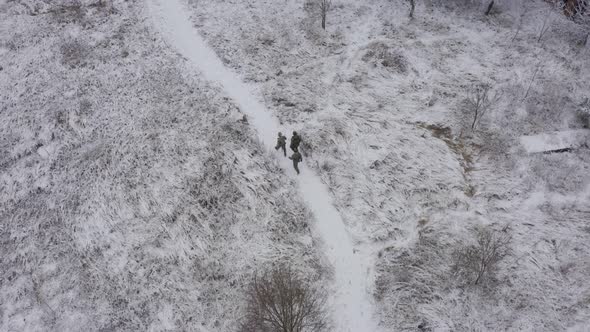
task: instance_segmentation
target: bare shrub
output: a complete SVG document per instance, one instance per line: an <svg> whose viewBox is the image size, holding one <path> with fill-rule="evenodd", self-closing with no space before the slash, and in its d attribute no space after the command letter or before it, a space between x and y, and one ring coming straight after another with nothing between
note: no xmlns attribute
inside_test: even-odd
<svg viewBox="0 0 590 332"><path fill-rule="evenodd" d="M498 268L498 263L504 259L510 252L510 246L511 238L507 229L500 231L496 231L488 227L482 227L475 230L476 243L463 246L457 249L453 254L453 263L452 272L462 280L469 284L478 285L488 280L492 280Z"/></svg>
<svg viewBox="0 0 590 332"><path fill-rule="evenodd" d="M326 26L327 14L332 8L332 0L306 0L304 4L304 8L314 19L319 17L321 20L321 26L325 31Z"/></svg>
<svg viewBox="0 0 590 332"><path fill-rule="evenodd" d="M588 155L582 153L578 154L541 154L537 155L532 159L524 182L531 188L543 184L547 191L549 191L565 195L582 192L590 182L587 171Z"/></svg>
<svg viewBox="0 0 590 332"><path fill-rule="evenodd" d="M421 227L419 234L419 239L412 248L402 248L390 247L379 252L379 259L376 266L377 278L375 282L374 296L380 305L391 306L393 316L400 319L399 324L410 326L426 319L420 309L424 306L437 300L441 290L448 288L449 271L448 254L446 248L450 245L445 240L447 234L437 233L431 227Z"/></svg>
<svg viewBox="0 0 590 332"><path fill-rule="evenodd" d="M590 4L585 0L565 0L558 2L558 6L560 6L566 16L571 17L575 19L578 19L586 13L589 8L590 10Z"/></svg>
<svg viewBox="0 0 590 332"><path fill-rule="evenodd" d="M536 89L531 89L525 103L526 115L526 128L530 131L536 131L559 130L568 127L569 120L574 119L576 111L579 108L574 99L570 97L567 88L562 84L552 81L544 79L539 81L540 83Z"/></svg>
<svg viewBox="0 0 590 332"><path fill-rule="evenodd" d="M81 99L79 103L79 112L77 112L81 115L90 115L92 112L92 103L87 99Z"/></svg>
<svg viewBox="0 0 590 332"><path fill-rule="evenodd" d="M194 184L190 192L196 199L198 206L202 213L213 216L217 216L229 206L236 203L243 195L238 188L232 178L233 168L229 165L224 152L218 149L214 149L211 156L204 161L204 170L202 175ZM232 129L228 126L223 126L228 136L223 137L227 140L232 139L232 140L241 138L240 133ZM220 138L213 138L211 142L216 142L221 147ZM210 190L214 188L217 190Z"/></svg>
<svg viewBox="0 0 590 332"><path fill-rule="evenodd" d="M585 0L568 0L563 3L564 14L569 17L580 26L582 31L584 31L582 40L580 42L581 46L585 47L588 43L588 40L590 36L590 14L587 12L590 11L590 3Z"/></svg>
<svg viewBox="0 0 590 332"><path fill-rule="evenodd" d="M516 30L514 35L511 40L511 42L514 42L522 28L522 27L524 20L528 13L530 6L526 6L522 1L513 1L512 4L509 9L513 13L515 20L515 26Z"/></svg>
<svg viewBox="0 0 590 332"><path fill-rule="evenodd" d="M79 0L75 0L70 2L58 3L52 8L47 12L52 14L55 20L60 23L76 23L80 24L84 23L84 21L86 14L86 9Z"/></svg>
<svg viewBox="0 0 590 332"><path fill-rule="evenodd" d="M479 152L491 160L493 160L498 163L503 161L507 162L511 159L510 149L518 143L506 133L502 131L492 130L481 131L479 136L480 138Z"/></svg>
<svg viewBox="0 0 590 332"><path fill-rule="evenodd" d="M539 32L539 36L537 40L539 43L550 28L553 22L553 21L551 18L551 12L549 11L543 21L543 23L541 27Z"/></svg>
<svg viewBox="0 0 590 332"><path fill-rule="evenodd" d="M70 40L68 41L64 41L60 46L60 51L62 58L62 64L67 65L71 67L75 67L84 66L86 58L88 54L88 49L87 45L79 40Z"/></svg>
<svg viewBox="0 0 590 332"><path fill-rule="evenodd" d="M500 97L499 93L492 92L491 84L483 83L479 83L474 86L470 92L469 96L466 101L467 103L467 110L472 116L471 127L470 125L472 131L475 131L478 125L483 117L487 112L490 109L499 101Z"/></svg>
<svg viewBox="0 0 590 332"><path fill-rule="evenodd" d="M241 326L241 331L248 332L305 332L322 331L326 328L327 322L325 307L327 298L323 292L310 289L296 274L291 268L282 265L254 278L247 291L247 305L245 318Z"/></svg>
<svg viewBox="0 0 590 332"><path fill-rule="evenodd" d="M325 31L326 25L326 17L328 12L331 8L332 4L332 0L319 0L319 6L321 18L321 23L322 29L324 29Z"/></svg>
<svg viewBox="0 0 590 332"><path fill-rule="evenodd" d="M363 61L372 63L375 65L379 64L388 69L389 70L402 74L406 73L408 70L408 64L406 59L403 55L392 50L387 45L382 42L375 42L368 45L368 49L362 58Z"/></svg>
<svg viewBox="0 0 590 332"><path fill-rule="evenodd" d="M527 98L530 91L531 87L534 82L538 72L539 72L542 63L540 62L539 62L536 67L530 82L525 94L523 100Z"/></svg>
<svg viewBox="0 0 590 332"><path fill-rule="evenodd" d="M579 121L585 129L586 128L590 128L590 99L586 98L579 106L580 107L578 110L577 114Z"/></svg>

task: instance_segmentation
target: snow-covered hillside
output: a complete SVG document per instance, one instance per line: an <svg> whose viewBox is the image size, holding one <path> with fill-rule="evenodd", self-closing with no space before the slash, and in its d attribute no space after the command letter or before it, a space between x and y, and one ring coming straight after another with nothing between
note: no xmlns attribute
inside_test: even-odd
<svg viewBox="0 0 590 332"><path fill-rule="evenodd" d="M384 331L588 331L590 323L590 157L587 111L590 94L590 45L583 45L586 29L543 0L497 1L491 15L473 1L418 1L414 19L408 19L408 0L333 0L325 31L321 29L315 0L175 0L180 17L191 17L194 29L225 67L208 72L197 44L179 48L156 9L167 0L0 1L0 314L2 331L156 330L237 331L245 303L244 289L257 270L285 261L314 286L330 290L332 299L345 299L342 271L359 271L366 280L350 283L349 294L361 294L369 307L371 324ZM468 283L460 274L462 248L475 242L482 226L510 240L506 255L480 284ZM286 160L269 147L274 130L302 132L303 176L297 181ZM487 111L472 131L474 94L489 86ZM269 125L255 122L258 109L279 120ZM558 136L566 151L550 153L555 145L544 138ZM341 220L333 238L325 219ZM339 332L347 322L341 319L330 329ZM346 315L346 308L335 309L333 319ZM335 248L351 248L350 252L329 252ZM334 257L352 260L338 265ZM319 190L309 190L308 178ZM347 239L340 247L333 239ZM251 121L239 121L248 113Z"/></svg>
<svg viewBox="0 0 590 332"><path fill-rule="evenodd" d="M53 14L30 15L29 8L15 1L4 6L1 21L3 26L0 83L2 92L1 137L0 214L1 226L0 311L2 331L160 330L235 331L243 289L255 271L270 262L287 261L310 280L321 283L324 277L322 258L315 246L315 235L310 232L311 216L292 182L281 171L276 161L262 148L250 126L237 121L243 117L236 105L213 86L193 75L177 55L158 36L143 2L119 1L105 8L84 7L79 14L70 9ZM48 3L40 12L56 8Z"/></svg>

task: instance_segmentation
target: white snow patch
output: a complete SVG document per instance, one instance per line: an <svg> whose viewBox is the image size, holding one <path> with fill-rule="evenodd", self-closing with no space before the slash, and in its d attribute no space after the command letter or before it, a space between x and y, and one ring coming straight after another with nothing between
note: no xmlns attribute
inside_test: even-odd
<svg viewBox="0 0 590 332"><path fill-rule="evenodd" d="M559 150L569 148L574 148L578 147L588 140L590 131L585 129L580 129L578 130L569 130L538 134L539 135L522 136L520 139L521 144L525 149L527 153L535 153Z"/></svg>
<svg viewBox="0 0 590 332"><path fill-rule="evenodd" d="M373 320L373 310L369 300L368 287L369 268L372 262L368 255L362 255L361 251L355 251L351 239L326 187L316 175L303 168L302 174L297 177L300 191L317 220L316 229L323 238L327 256L334 268L336 294L334 294L332 301L334 313L335 331L344 332L348 331L363 332L377 331L377 327ZM236 74L227 69L215 53L206 43L193 27L183 5L177 0L151 0L149 4L155 23L169 42L203 74L205 78L221 85L229 96L239 104L241 109L248 117L249 123L257 129L259 140L270 150L274 146L277 132L287 132L254 96L252 89L241 81ZM290 161L281 157L280 164L288 175L295 177Z"/></svg>

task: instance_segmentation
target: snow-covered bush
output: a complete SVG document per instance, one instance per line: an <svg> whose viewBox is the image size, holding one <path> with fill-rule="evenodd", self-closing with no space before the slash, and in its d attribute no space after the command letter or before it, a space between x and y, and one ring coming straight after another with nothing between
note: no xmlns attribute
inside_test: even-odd
<svg viewBox="0 0 590 332"><path fill-rule="evenodd" d="M551 82L543 82L536 88L534 83L526 99L525 104L527 116L526 121L532 131L535 132L547 130L555 130L564 129L567 125L568 120L573 118L575 107L574 101L570 98L565 86Z"/></svg>
<svg viewBox="0 0 590 332"><path fill-rule="evenodd" d="M62 64L72 67L78 67L84 65L89 52L89 48L87 44L80 40L75 39L63 41L60 47L60 51L62 60Z"/></svg>
<svg viewBox="0 0 590 332"><path fill-rule="evenodd" d="M532 159L528 168L528 173L527 184L531 187L542 185L549 191L564 194L582 192L590 182L588 175L588 171L585 165L588 161L589 156L586 154L573 155L571 154L554 153L550 154L539 154Z"/></svg>
<svg viewBox="0 0 590 332"><path fill-rule="evenodd" d="M452 272L458 277L460 282L476 285L481 284L485 282L494 280L494 276L498 268L498 263L504 259L510 252L510 246L511 238L507 229L500 231L496 231L488 227L480 227L475 230L476 243L465 245L455 250L453 254L453 263Z"/></svg>
<svg viewBox="0 0 590 332"><path fill-rule="evenodd" d="M583 38L580 43L584 46L588 45L588 41L590 34L590 4L585 0L566 1L570 6L566 6L565 11L566 15L570 16L580 27L583 32Z"/></svg>
<svg viewBox="0 0 590 332"><path fill-rule="evenodd" d="M401 74L405 74L408 70L408 63L406 58L402 54L398 52L393 50L383 42L373 42L367 46L367 49L365 53L362 58L362 60L375 66L379 65L385 68L390 71Z"/></svg>
<svg viewBox="0 0 590 332"><path fill-rule="evenodd" d="M494 160L500 162L509 160L511 156L510 153L512 147L517 144L511 136L504 132L495 130L484 130L479 133L479 151L487 156L490 160Z"/></svg>
<svg viewBox="0 0 590 332"><path fill-rule="evenodd" d="M327 326L326 301L326 294L320 290L311 289L292 269L283 264L266 272L260 276L255 276L247 291L248 303L244 320L241 327L242 332L252 332L279 331L286 332L316 332L323 331Z"/></svg>
<svg viewBox="0 0 590 332"><path fill-rule="evenodd" d="M407 326L416 322L423 322L425 318L419 308L425 304L430 303L440 296L440 291L450 286L449 279L450 273L447 247L451 245L441 240L445 237L435 233L428 227L422 229L419 241L412 247L399 250L393 247L385 249L379 253L380 262L377 268L379 272L379 277L376 281L375 299L391 307L392 318L401 326Z"/></svg>

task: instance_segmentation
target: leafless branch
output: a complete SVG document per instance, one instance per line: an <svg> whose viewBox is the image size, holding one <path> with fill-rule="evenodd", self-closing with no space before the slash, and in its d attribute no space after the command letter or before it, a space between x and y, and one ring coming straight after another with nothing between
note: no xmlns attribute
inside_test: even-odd
<svg viewBox="0 0 590 332"><path fill-rule="evenodd" d="M466 279L466 281L475 285L480 284L484 279L493 275L499 262L503 260L510 252L510 245L511 239L507 228L501 231L497 231L493 230L488 227L483 227L476 230L476 243L459 248L454 254L454 262L453 271L459 275Z"/></svg>
<svg viewBox="0 0 590 332"><path fill-rule="evenodd" d="M321 18L321 23L322 29L326 30L326 17L329 10L331 9L332 5L332 1L330 0L319 0L319 6Z"/></svg>
<svg viewBox="0 0 590 332"><path fill-rule="evenodd" d="M326 327L325 296L322 292L312 290L298 277L294 271L284 265L267 272L260 276L256 276L247 291L248 303L245 319L242 325L242 331L246 332L263 331L296 332L308 331L313 332L323 331Z"/></svg>

